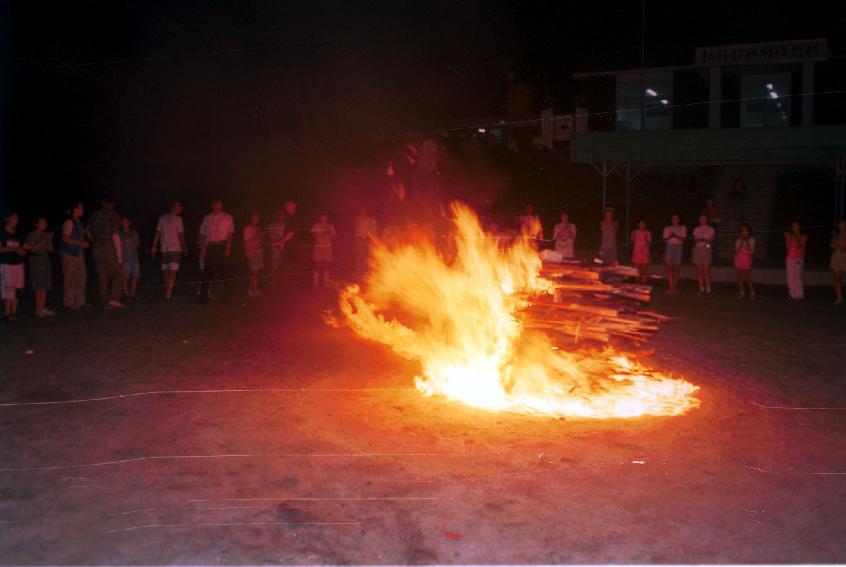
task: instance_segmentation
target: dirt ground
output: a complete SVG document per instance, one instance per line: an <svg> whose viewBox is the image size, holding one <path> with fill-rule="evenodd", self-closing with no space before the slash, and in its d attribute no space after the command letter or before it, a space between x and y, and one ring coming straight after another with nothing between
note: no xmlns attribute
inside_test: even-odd
<svg viewBox="0 0 846 567"><path fill-rule="evenodd" d="M830 289L812 290L805 304L789 304L782 289L764 289L759 302L737 302L731 286L718 287L716 297L696 297L689 281L680 298L655 297L655 309L682 318L665 326L648 345L656 350L650 363L700 385L701 408L681 417L602 421L564 420L489 413L418 395L411 384L417 366L321 321L328 299L292 291L228 305L199 306L185 289L174 304L162 303L153 289L122 312L62 312L52 320L27 319L0 329L0 562L48 564L643 563L844 562L846 554L846 310L831 307ZM40 405L30 403L101 398L105 399Z"/></svg>

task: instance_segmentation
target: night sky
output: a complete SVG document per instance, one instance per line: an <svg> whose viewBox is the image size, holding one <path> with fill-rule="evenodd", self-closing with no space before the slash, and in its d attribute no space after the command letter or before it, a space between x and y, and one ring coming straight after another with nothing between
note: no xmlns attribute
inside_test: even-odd
<svg viewBox="0 0 846 567"><path fill-rule="evenodd" d="M469 120L503 116L510 71L515 83L532 86L534 111L551 101L560 112L570 111L576 91L571 73L639 66L641 2L491 2L225 2L199 1L70 3L16 2L2 4L3 147L2 205L4 209L40 206L62 211L69 199L94 198L101 189L117 194L122 201L161 209L174 195L187 200L254 191L271 196L302 193L308 184L306 165L318 148L322 164L332 152L352 147L364 156L383 136L451 127ZM690 64L696 45L828 36L834 57L846 54L846 7L838 2L779 3L775 2L715 2L687 3L650 0L647 4L646 65Z"/></svg>

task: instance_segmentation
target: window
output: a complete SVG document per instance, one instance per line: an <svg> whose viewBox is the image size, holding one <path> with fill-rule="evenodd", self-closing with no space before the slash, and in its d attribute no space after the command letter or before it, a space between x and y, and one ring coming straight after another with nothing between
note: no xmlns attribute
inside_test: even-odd
<svg viewBox="0 0 846 567"><path fill-rule="evenodd" d="M743 75L741 79L741 96L742 100L741 121L742 127L776 127L789 125L790 109L790 89L791 77L789 73L765 74Z"/></svg>
<svg viewBox="0 0 846 567"><path fill-rule="evenodd" d="M616 76L616 131L641 130L642 106L644 109L646 130L672 129L673 80L673 72L647 72L642 75L638 72Z"/></svg>

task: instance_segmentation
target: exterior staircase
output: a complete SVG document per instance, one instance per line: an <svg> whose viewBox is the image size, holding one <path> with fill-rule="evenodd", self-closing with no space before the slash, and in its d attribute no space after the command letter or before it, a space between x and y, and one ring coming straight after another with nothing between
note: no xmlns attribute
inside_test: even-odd
<svg viewBox="0 0 846 567"><path fill-rule="evenodd" d="M734 254L734 244L741 225L745 223L749 224L756 241L755 259L765 258L772 223L774 199L777 191L778 175L774 169L766 167L723 166L716 179L713 191L716 206L719 212L720 221L717 231L717 257L721 263L731 262ZM742 198L735 198L730 195L737 178L742 179L746 186L746 195Z"/></svg>

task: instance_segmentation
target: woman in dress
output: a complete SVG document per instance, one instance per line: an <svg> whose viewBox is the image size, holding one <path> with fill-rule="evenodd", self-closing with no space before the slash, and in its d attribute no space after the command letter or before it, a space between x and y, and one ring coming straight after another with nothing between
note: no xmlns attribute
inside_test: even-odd
<svg viewBox="0 0 846 567"><path fill-rule="evenodd" d="M708 216L704 213L699 216L699 225L693 230L694 244L692 255L693 261L696 267L700 294L706 294L710 295L712 292L711 285L710 268L712 260L712 246L715 235L715 231L708 223Z"/></svg>
<svg viewBox="0 0 846 567"><path fill-rule="evenodd" d="M613 215L613 209L609 208L605 212L604 217L600 224L601 235L600 258L604 264L613 265L617 264L617 235L618 221L614 220Z"/></svg>
<svg viewBox="0 0 846 567"><path fill-rule="evenodd" d="M749 225L745 223L741 225L739 234L734 247L735 251L734 266L736 272L739 290L738 299L741 300L746 297L744 286L748 289L748 296L750 300L756 299L756 296L751 276L751 270L756 241L751 235L751 230Z"/></svg>
<svg viewBox="0 0 846 567"><path fill-rule="evenodd" d="M638 271L638 282L645 285L647 280L647 274L650 257L650 251L652 240L652 233L647 229L645 220L641 219L638 223L638 228L633 231L631 235L631 243L633 248L632 258L632 262L636 267Z"/></svg>
<svg viewBox="0 0 846 567"><path fill-rule="evenodd" d="M25 278L25 272L24 263L26 252L24 245L24 240L18 228L19 217L16 212L5 216L3 227L0 231L0 288L2 288L2 298L4 302L4 315L7 322L17 321L18 290L24 288Z"/></svg>
<svg viewBox="0 0 846 567"><path fill-rule="evenodd" d="M335 227L328 222L328 214L324 213L319 216L319 221L311 227L311 234L314 239L313 258L314 264L313 285L315 289L320 288L321 282L324 288L327 286L329 278L329 267L333 259L332 248L332 241L336 235Z"/></svg>

